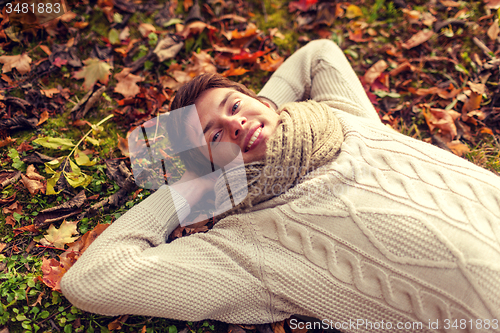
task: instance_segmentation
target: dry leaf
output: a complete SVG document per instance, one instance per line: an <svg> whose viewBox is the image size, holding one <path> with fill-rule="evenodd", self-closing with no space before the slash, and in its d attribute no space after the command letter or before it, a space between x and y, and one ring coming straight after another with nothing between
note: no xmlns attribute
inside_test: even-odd
<svg viewBox="0 0 500 333"><path fill-rule="evenodd" d="M37 194L40 190L43 193L45 193L45 185L40 182L37 180L33 180L21 174L22 182L24 185L33 196Z"/></svg>
<svg viewBox="0 0 500 333"><path fill-rule="evenodd" d="M440 133L443 135L443 138L448 138L450 141L457 136L457 130L455 124L455 120L459 118L461 114L453 110L447 110L435 108L431 108L427 111L425 108L423 113L431 132L436 128L438 128Z"/></svg>
<svg viewBox="0 0 500 333"><path fill-rule="evenodd" d="M10 225L13 227L15 226L16 222L17 221L13 218L14 217L10 215L6 217L6 219L5 224Z"/></svg>
<svg viewBox="0 0 500 333"><path fill-rule="evenodd" d="M496 9L500 8L500 0L484 0L484 4L485 3L487 8L492 9Z"/></svg>
<svg viewBox="0 0 500 333"><path fill-rule="evenodd" d="M370 85L388 68L388 64L383 60L379 60L378 62L371 66L365 74L364 77L364 81Z"/></svg>
<svg viewBox="0 0 500 333"><path fill-rule="evenodd" d="M2 211L4 215L15 213L13 212L20 214L22 213L22 205L17 201L6 207L4 207Z"/></svg>
<svg viewBox="0 0 500 333"><path fill-rule="evenodd" d="M38 126L40 125L49 119L49 114L47 110L44 110L40 116L40 119L39 122L35 125Z"/></svg>
<svg viewBox="0 0 500 333"><path fill-rule="evenodd" d="M458 2L450 0L440 0L441 4L446 7L458 7L461 5Z"/></svg>
<svg viewBox="0 0 500 333"><path fill-rule="evenodd" d="M463 156L466 153L470 151L470 150L467 145L464 144L458 140L455 140L446 144L451 149L453 153L459 156Z"/></svg>
<svg viewBox="0 0 500 333"><path fill-rule="evenodd" d="M268 54L263 56L264 61L259 63L259 66L261 70L263 70L273 72L277 70L283 62L284 58L280 56L276 53L271 53L273 54Z"/></svg>
<svg viewBox="0 0 500 333"><path fill-rule="evenodd" d="M12 139L9 135L8 137L4 138L6 139L0 140L0 147L8 146L10 144L16 141L18 139Z"/></svg>
<svg viewBox="0 0 500 333"><path fill-rule="evenodd" d="M156 28L151 24L147 23L141 23L138 28L139 31L143 37L147 37L150 33L155 32L156 32Z"/></svg>
<svg viewBox="0 0 500 333"><path fill-rule="evenodd" d="M230 69L226 70L221 74L225 77L232 76L237 76L242 75L249 71L250 70L245 69L242 67L234 68L233 64L231 63Z"/></svg>
<svg viewBox="0 0 500 333"><path fill-rule="evenodd" d="M402 47L406 49L410 49L419 45L425 42L430 39L433 35L435 33L431 30L427 29L420 31L414 35L407 41L401 45Z"/></svg>
<svg viewBox="0 0 500 333"><path fill-rule="evenodd" d="M44 180L45 178L39 174L36 170L35 166L32 164L27 167L27 169L26 176L31 179L34 180Z"/></svg>
<svg viewBox="0 0 500 333"><path fill-rule="evenodd" d="M2 68L2 72L4 73L11 72L12 68L16 68L20 74L25 74L30 72L30 64L33 60L25 53L21 54L12 56L0 56L0 63L5 64Z"/></svg>
<svg viewBox="0 0 500 333"><path fill-rule="evenodd" d="M163 39L159 41L154 51L153 51L157 56L160 62L170 59L176 56L177 54L182 48L185 44L182 42L177 42L170 36L168 36Z"/></svg>
<svg viewBox="0 0 500 333"><path fill-rule="evenodd" d="M123 156L129 156L128 140L124 138L123 138L118 134L117 133L118 141L118 145L117 145L121 152Z"/></svg>
<svg viewBox="0 0 500 333"><path fill-rule="evenodd" d="M114 90L116 92L122 94L125 98L129 98L134 97L140 92L140 89L136 82L140 82L144 81L144 78L130 73L130 68L125 68L118 74L114 76L118 82Z"/></svg>
<svg viewBox="0 0 500 333"><path fill-rule="evenodd" d="M78 234L77 225L78 221L72 222L63 221L61 224L59 229L56 228L51 224L47 232L47 235L44 235L44 239L41 239L40 242L43 245L48 246L52 245L57 248L64 249L65 244L72 243L80 237L70 237L73 235Z"/></svg>
<svg viewBox="0 0 500 333"><path fill-rule="evenodd" d="M52 88L50 89L44 90L40 90L41 94L50 98L52 98L54 94L57 94L61 92L56 88Z"/></svg>
<svg viewBox="0 0 500 333"><path fill-rule="evenodd" d="M4 250L7 245L6 243L0 243L0 253Z"/></svg>
<svg viewBox="0 0 500 333"><path fill-rule="evenodd" d="M61 266L59 262L55 258L47 259L42 257L43 262L42 265L42 269L43 275L41 279L43 283L44 283L54 291L61 292L60 286L60 282L64 274L68 270Z"/></svg>
<svg viewBox="0 0 500 333"><path fill-rule="evenodd" d="M24 226L13 230L15 236L16 236L22 233L27 232L40 233L40 231L34 226L36 225L27 225L29 226Z"/></svg>
<svg viewBox="0 0 500 333"><path fill-rule="evenodd" d="M96 58L90 58L84 61L85 66L80 70L72 74L75 79L85 79L83 86L85 90L91 90L97 81L101 82L103 84L107 84L109 78L111 66L106 62Z"/></svg>
<svg viewBox="0 0 500 333"><path fill-rule="evenodd" d="M108 330L112 331L113 330L119 330L121 329L123 324L125 323L128 318L128 315L124 315L120 316L116 319L115 320L108 324Z"/></svg>
<svg viewBox="0 0 500 333"><path fill-rule="evenodd" d="M499 21L498 17L492 24L488 30L487 32L488 36L490 39L495 41L497 38L500 32Z"/></svg>

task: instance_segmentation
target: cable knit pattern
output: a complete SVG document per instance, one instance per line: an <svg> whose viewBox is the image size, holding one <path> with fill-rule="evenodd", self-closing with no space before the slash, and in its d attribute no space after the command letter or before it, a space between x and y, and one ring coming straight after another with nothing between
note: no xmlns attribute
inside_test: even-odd
<svg viewBox="0 0 500 333"><path fill-rule="evenodd" d="M188 202L173 190L163 187L117 220L96 240L62 279L61 287L65 296L76 306L87 311L110 315L136 314L186 320L214 319L232 323L257 324L283 320L293 314L315 317L333 324L358 321L392 323L392 332L500 332L500 178L493 174L441 149L397 133L381 124L361 88L340 49L330 41L314 41L292 55L272 77L260 94L279 105L306 97L329 104L340 122L345 137L336 159L305 175L303 181L283 194L251 207L249 212L223 218L208 233L191 235L166 244L167 236L189 212ZM342 327L344 332L372 332L376 330L366 325ZM466 320L467 328L463 330L452 327L454 320ZM490 320L490 330L478 328L476 320ZM421 322L423 326L397 327L397 323ZM438 329L427 325L437 320ZM444 328L449 319L449 329Z"/></svg>

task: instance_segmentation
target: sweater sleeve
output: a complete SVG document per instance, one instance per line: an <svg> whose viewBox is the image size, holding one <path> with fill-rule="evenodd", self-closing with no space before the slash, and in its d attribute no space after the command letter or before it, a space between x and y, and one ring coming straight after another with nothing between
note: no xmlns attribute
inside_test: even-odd
<svg viewBox="0 0 500 333"><path fill-rule="evenodd" d="M300 49L290 56L271 77L258 95L267 98L275 103L278 107L285 103L309 99L321 102L326 102L332 107L355 115L380 121L379 116L367 96L357 76L340 48L333 42L329 40L315 40Z"/></svg>
<svg viewBox="0 0 500 333"><path fill-rule="evenodd" d="M219 245L225 239L216 233L197 234L177 239L170 243L166 243L167 236L189 213L189 205L179 194L165 186L139 204L135 206L111 225L98 237L62 278L61 287L64 296L75 306L85 311L106 315L115 315L130 314L163 317L180 320L198 321L205 319L233 319L239 322L255 319L251 315L260 314L254 309L265 308L262 304L262 288L258 288L259 281L233 259L234 253L228 254L224 247ZM247 309L248 302L254 305Z"/></svg>

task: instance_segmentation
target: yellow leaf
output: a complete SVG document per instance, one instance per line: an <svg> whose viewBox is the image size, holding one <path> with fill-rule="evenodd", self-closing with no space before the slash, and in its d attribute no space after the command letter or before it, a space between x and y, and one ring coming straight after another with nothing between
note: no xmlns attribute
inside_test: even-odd
<svg viewBox="0 0 500 333"><path fill-rule="evenodd" d="M359 16L362 16L363 14L361 10L358 6L351 4L347 7L347 8L345 16L350 19L352 19Z"/></svg>
<svg viewBox="0 0 500 333"><path fill-rule="evenodd" d="M92 180L92 177L83 173L80 172L79 174L73 173L67 173L66 172L65 177L67 181L70 185L71 186L75 188L79 186L86 187L89 185Z"/></svg>
<svg viewBox="0 0 500 333"><path fill-rule="evenodd" d="M97 160L95 159L92 161L90 161L89 157L85 154L77 149L76 149L74 154L76 163L79 165L84 166L92 166L96 164Z"/></svg>
<svg viewBox="0 0 500 333"><path fill-rule="evenodd" d="M79 237L70 237L73 235L78 234L77 225L78 221L72 222L63 221L59 229L55 228L54 225L50 225L46 235L44 237L40 242L44 245L48 246L52 245L57 248L64 249L64 245L69 243L73 243Z"/></svg>
<svg viewBox="0 0 500 333"><path fill-rule="evenodd" d="M80 79L84 78L85 80L83 85L85 90L91 90L97 81L101 82L103 84L107 84L109 79L110 71L112 67L106 62L96 58L90 58L84 61L85 66L80 70L74 73L73 78Z"/></svg>
<svg viewBox="0 0 500 333"><path fill-rule="evenodd" d="M56 192L54 188L56 184L60 177L61 173L62 172L54 172L54 174L51 178L47 180L46 190L46 194L49 195L54 195L58 194L63 190L60 190Z"/></svg>

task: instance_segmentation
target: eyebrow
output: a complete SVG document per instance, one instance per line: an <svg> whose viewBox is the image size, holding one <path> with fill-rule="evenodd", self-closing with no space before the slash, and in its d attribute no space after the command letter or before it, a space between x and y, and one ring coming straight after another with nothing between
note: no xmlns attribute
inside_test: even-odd
<svg viewBox="0 0 500 333"><path fill-rule="evenodd" d="M219 109L223 108L227 102L227 101L232 94L237 92L234 90L232 90L227 93L226 94L219 105ZM203 135L213 126L214 122L214 120L210 120L204 128L203 131Z"/></svg>

